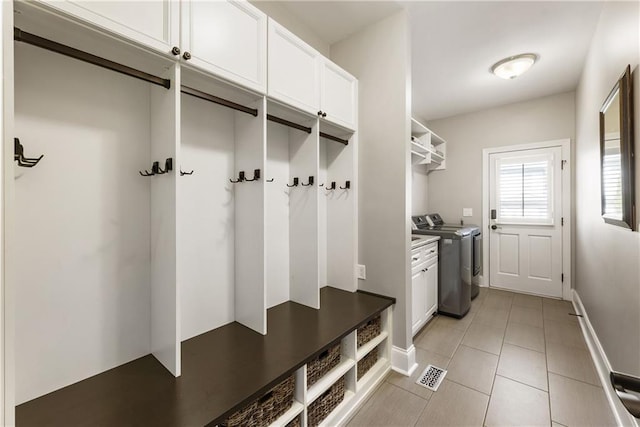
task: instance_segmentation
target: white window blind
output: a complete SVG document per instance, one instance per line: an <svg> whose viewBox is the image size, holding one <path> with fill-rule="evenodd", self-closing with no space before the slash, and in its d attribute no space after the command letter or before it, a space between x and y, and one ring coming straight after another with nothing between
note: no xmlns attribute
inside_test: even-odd
<svg viewBox="0 0 640 427"><path fill-rule="evenodd" d="M497 171L498 192L498 220L507 223L552 223L553 216L552 207L552 158L542 158L536 155L536 158L505 159L499 163Z"/></svg>
<svg viewBox="0 0 640 427"><path fill-rule="evenodd" d="M604 214L609 217L615 219L622 219L622 194L621 165L620 144L619 140L610 140L605 142L605 150L602 167L603 169L603 188L605 204L604 210Z"/></svg>

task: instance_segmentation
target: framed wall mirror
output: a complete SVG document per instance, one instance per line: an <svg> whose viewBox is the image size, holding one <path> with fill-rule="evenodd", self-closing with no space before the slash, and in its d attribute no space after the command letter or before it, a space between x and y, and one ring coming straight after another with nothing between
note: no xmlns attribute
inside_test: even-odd
<svg viewBox="0 0 640 427"><path fill-rule="evenodd" d="M633 127L632 83L630 66L627 66L624 72L604 102L600 111L601 192L601 206L603 219L607 223L627 228L636 231L634 154Z"/></svg>

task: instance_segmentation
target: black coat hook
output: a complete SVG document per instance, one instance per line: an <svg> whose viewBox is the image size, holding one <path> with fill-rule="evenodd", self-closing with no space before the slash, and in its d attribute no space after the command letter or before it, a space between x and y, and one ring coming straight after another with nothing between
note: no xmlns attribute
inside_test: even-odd
<svg viewBox="0 0 640 427"><path fill-rule="evenodd" d="M253 179L245 179L245 181L255 181L260 179L261 173L260 169L255 169L254 171L254 175Z"/></svg>
<svg viewBox="0 0 640 427"><path fill-rule="evenodd" d="M14 138L14 161L18 161L18 166L31 168L38 164L40 160L45 156L43 155L37 158L26 158L24 155L24 148L20 142L18 138Z"/></svg>
<svg viewBox="0 0 640 427"><path fill-rule="evenodd" d="M298 177L294 177L293 180L293 185L291 185L287 184L287 187L294 187L299 185L299 181Z"/></svg>
<svg viewBox="0 0 640 427"><path fill-rule="evenodd" d="M341 186L338 188L343 189L350 189L350 182L351 181L347 180L344 187Z"/></svg>
<svg viewBox="0 0 640 427"><path fill-rule="evenodd" d="M237 180L233 180L229 179L230 182L233 183L239 183L245 181L245 173L244 171L240 171L238 175L238 179Z"/></svg>
<svg viewBox="0 0 640 427"><path fill-rule="evenodd" d="M185 172L180 169L180 176L189 175L191 175L195 172L192 170L189 172Z"/></svg>
<svg viewBox="0 0 640 427"><path fill-rule="evenodd" d="M274 178L272 178L270 179L265 180L268 182L274 182Z"/></svg>
<svg viewBox="0 0 640 427"><path fill-rule="evenodd" d="M326 190L335 190L336 188L336 182L334 181L335 182L331 182L331 185L326 187Z"/></svg>
<svg viewBox="0 0 640 427"><path fill-rule="evenodd" d="M310 186L314 184L314 178L313 176L309 176L309 179L307 184L303 183L300 184L303 186Z"/></svg>
<svg viewBox="0 0 640 427"><path fill-rule="evenodd" d="M164 170L159 167L159 162L154 162L154 170L155 174L165 174L172 170L173 170L173 159L168 157L165 161L165 168Z"/></svg>
<svg viewBox="0 0 640 427"><path fill-rule="evenodd" d="M159 162L153 162L152 167L152 171L150 172L147 170L143 171L145 172L139 171L139 174L146 177L151 176L158 174L159 174Z"/></svg>

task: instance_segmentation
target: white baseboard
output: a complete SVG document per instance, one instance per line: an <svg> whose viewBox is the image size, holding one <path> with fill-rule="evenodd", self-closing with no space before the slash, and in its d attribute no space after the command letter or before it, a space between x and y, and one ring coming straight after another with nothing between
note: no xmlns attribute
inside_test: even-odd
<svg viewBox="0 0 640 427"><path fill-rule="evenodd" d="M406 376L411 376L415 370L419 366L416 362L416 353L415 346L412 344L407 350L394 346L392 347L391 362L392 368L393 370Z"/></svg>
<svg viewBox="0 0 640 427"><path fill-rule="evenodd" d="M479 283L479 287L489 287L489 284L487 279L485 282L485 278L482 274L481 276L480 274L478 282Z"/></svg>
<svg viewBox="0 0 640 427"><path fill-rule="evenodd" d="M600 380L609 404L616 419L616 423L620 426L639 427L638 420L630 414L622 404L610 383L610 373L612 369L605 352L590 321L587 313L577 292L573 288L572 293L573 305L576 313L583 316L578 318L583 334L596 368Z"/></svg>

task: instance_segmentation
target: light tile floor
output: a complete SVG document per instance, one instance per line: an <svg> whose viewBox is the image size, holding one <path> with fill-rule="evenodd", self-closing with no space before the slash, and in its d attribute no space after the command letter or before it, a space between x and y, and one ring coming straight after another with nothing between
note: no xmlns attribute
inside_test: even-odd
<svg viewBox="0 0 640 427"><path fill-rule="evenodd" d="M483 288L465 318L458 320L443 315L433 319L414 339L419 367L410 378L392 372L352 419L348 426L552 426L613 426L615 423L576 318L567 314L574 311L570 302L548 299ZM428 363L449 370L437 392L432 392L414 383Z"/></svg>

